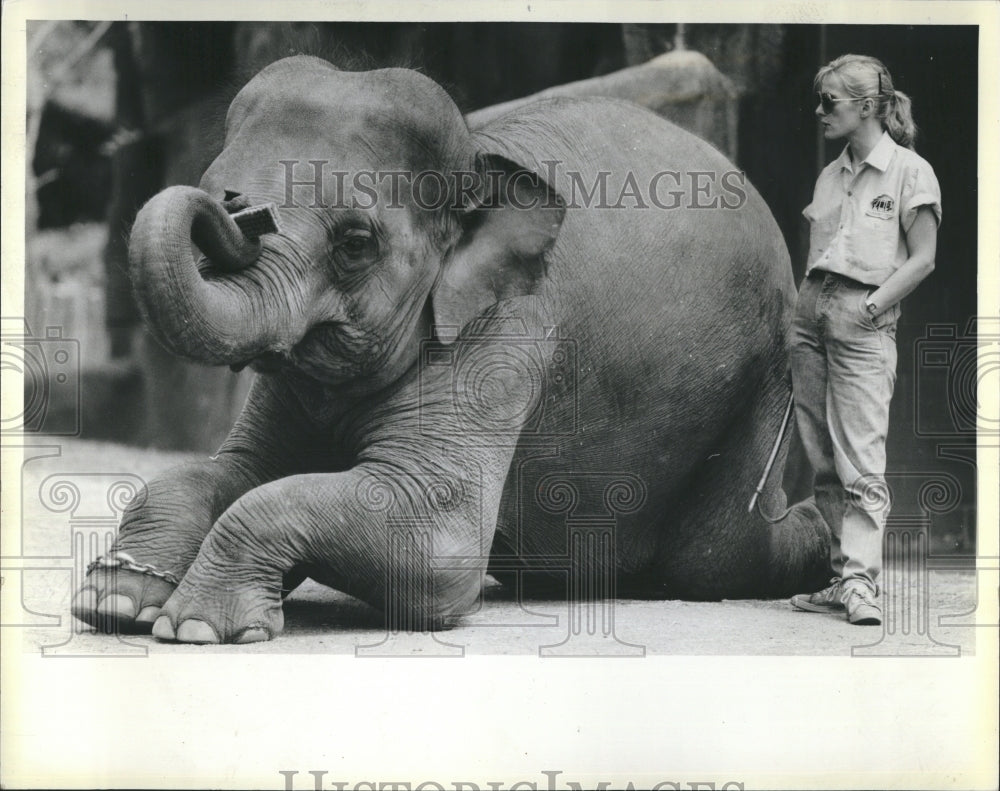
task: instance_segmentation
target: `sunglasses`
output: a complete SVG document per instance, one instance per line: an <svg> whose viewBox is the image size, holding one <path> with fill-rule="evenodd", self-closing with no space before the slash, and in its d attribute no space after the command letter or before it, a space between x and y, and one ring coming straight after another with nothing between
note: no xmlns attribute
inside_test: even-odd
<svg viewBox="0 0 1000 791"><path fill-rule="evenodd" d="M881 73L878 76L878 93L874 96L855 97L843 98L836 98L825 92L818 93L819 102L823 114L827 115L833 112L836 103L845 102L857 101L869 98L879 98L882 94L882 82Z"/></svg>
<svg viewBox="0 0 1000 791"><path fill-rule="evenodd" d="M824 115L828 115L834 111L836 103L858 101L868 97L860 97L836 98L828 93L818 93L820 107Z"/></svg>

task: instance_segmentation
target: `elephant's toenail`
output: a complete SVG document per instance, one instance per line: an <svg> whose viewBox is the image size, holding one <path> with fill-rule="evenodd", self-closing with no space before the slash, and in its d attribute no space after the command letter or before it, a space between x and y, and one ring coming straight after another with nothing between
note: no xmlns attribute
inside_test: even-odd
<svg viewBox="0 0 1000 791"><path fill-rule="evenodd" d="M154 637L163 640L174 640L176 637L173 627L168 617L162 615L156 619L151 630Z"/></svg>
<svg viewBox="0 0 1000 791"><path fill-rule="evenodd" d="M136 617L135 620L137 624L151 625L156 621L161 609L159 606L145 606Z"/></svg>
<svg viewBox="0 0 1000 791"><path fill-rule="evenodd" d="M243 644L266 641L270 639L268 632L266 630L259 628L249 628L244 631L235 642L239 644Z"/></svg>
<svg viewBox="0 0 1000 791"><path fill-rule="evenodd" d="M178 641L198 644L219 643L220 641L214 629L207 623L203 621L194 619L188 619L181 623L177 629L176 638Z"/></svg>
<svg viewBox="0 0 1000 791"><path fill-rule="evenodd" d="M98 606L97 610L99 615L128 619L134 618L136 609L135 604L131 599L120 594L112 594L105 597Z"/></svg>

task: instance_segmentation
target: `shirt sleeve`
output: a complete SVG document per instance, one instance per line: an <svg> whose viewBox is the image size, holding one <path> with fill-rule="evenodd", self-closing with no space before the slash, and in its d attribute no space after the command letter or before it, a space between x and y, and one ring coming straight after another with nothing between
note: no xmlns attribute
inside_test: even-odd
<svg viewBox="0 0 1000 791"><path fill-rule="evenodd" d="M801 214L812 224L817 218L817 210L824 187L824 177L827 176L825 167L818 177L815 183L811 202L802 210Z"/></svg>
<svg viewBox="0 0 1000 791"><path fill-rule="evenodd" d="M939 227L942 220L941 196L939 184L932 168L926 161L921 160L917 163L906 180L901 198L900 222L904 233L908 232L917 214L918 209L923 206L928 206L932 209Z"/></svg>

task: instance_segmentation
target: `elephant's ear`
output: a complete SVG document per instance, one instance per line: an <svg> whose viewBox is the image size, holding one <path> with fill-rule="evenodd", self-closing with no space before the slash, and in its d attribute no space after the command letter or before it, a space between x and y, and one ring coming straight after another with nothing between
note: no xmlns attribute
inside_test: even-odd
<svg viewBox="0 0 1000 791"><path fill-rule="evenodd" d="M455 339L462 327L492 305L503 299L535 293L546 273L545 253L554 245L565 213L565 202L538 174L503 157L489 155L480 157L477 167L484 188L469 205L460 210L461 235L445 261L432 293L433 312L439 340L448 344Z"/></svg>

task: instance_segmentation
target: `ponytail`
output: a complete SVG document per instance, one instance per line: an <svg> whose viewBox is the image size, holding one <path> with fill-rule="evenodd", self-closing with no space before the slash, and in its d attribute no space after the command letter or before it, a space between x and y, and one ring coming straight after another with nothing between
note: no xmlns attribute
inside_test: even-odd
<svg viewBox="0 0 1000 791"><path fill-rule="evenodd" d="M913 150L918 130L912 116L912 102L908 95L900 91L894 91L883 100L880 96L878 114L886 130L892 139L898 144Z"/></svg>

